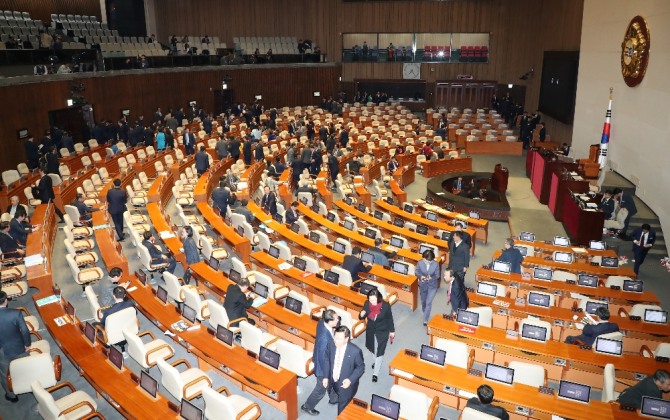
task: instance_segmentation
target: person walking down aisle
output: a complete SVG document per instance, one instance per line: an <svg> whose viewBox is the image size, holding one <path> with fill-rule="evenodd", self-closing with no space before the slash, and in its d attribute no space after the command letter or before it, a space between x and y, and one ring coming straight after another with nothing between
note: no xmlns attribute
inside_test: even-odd
<svg viewBox="0 0 670 420"><path fill-rule="evenodd" d="M355 395L358 389L360 378L363 374L365 370L363 355L361 349L354 344L350 342L351 333L348 327L344 326L336 327L334 338L334 344L329 345L327 352L327 356L329 379L324 378L322 382L323 387L327 388L330 382L338 396L338 415L343 411Z"/></svg>
<svg viewBox="0 0 670 420"><path fill-rule="evenodd" d="M439 286L440 268L438 263L434 260L435 256L432 250L428 250L423 253L423 259L418 262L416 268L415 273L419 282L419 290L422 310L423 312L423 325L426 326L430 319L433 300L437 292Z"/></svg>
<svg viewBox="0 0 670 420"><path fill-rule="evenodd" d="M366 337L366 348L375 356L375 360L372 366L373 369L372 382L377 382L380 369L387 344L390 339L391 345L395 336L395 330L391 306L388 302L384 301L381 293L376 287L368 293L368 299L364 304L363 308L359 314L359 319L367 318ZM375 340L377 344L375 352Z"/></svg>
<svg viewBox="0 0 670 420"><path fill-rule="evenodd" d="M28 356L28 348L31 342L29 331L21 311L8 308L8 296L4 291L0 291L0 350L2 350L2 358L0 358L0 382L5 392L5 399L14 403L18 402L18 397L13 392L9 391L7 380L7 372L11 361L23 357Z"/></svg>

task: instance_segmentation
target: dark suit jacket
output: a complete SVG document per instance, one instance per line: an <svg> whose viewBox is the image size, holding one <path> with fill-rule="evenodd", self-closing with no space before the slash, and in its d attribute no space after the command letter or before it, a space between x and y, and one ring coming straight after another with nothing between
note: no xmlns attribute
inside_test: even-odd
<svg viewBox="0 0 670 420"><path fill-rule="evenodd" d="M511 264L511 273L521 273L521 262L523 261L523 257L521 253L517 248L511 247L511 248L503 250L501 256L497 259Z"/></svg>
<svg viewBox="0 0 670 420"><path fill-rule="evenodd" d="M308 164L311 163L312 155L312 151L310 148L306 147L302 149L300 161L304 164Z"/></svg>
<svg viewBox="0 0 670 420"><path fill-rule="evenodd" d="M650 229L647 235L646 244L650 244L653 245L656 239L656 235L653 229ZM632 234L631 239L634 241L640 241L643 233L642 229L638 227ZM650 248L644 248L640 246L633 242L632 247L634 253L641 252L647 252Z"/></svg>
<svg viewBox="0 0 670 420"><path fill-rule="evenodd" d="M331 175L332 179L336 179L335 178L339 172L339 160L334 156L329 156L328 161L328 167L331 173Z"/></svg>
<svg viewBox="0 0 670 420"><path fill-rule="evenodd" d="M263 149L261 146L257 146L255 149L254 153L254 157L256 161L261 162L265 160L265 157Z"/></svg>
<svg viewBox="0 0 670 420"><path fill-rule="evenodd" d="M476 396L467 401L466 407L468 407L476 410L496 417L503 420L509 420L509 415L505 409L501 407L490 404L482 404Z"/></svg>
<svg viewBox="0 0 670 420"><path fill-rule="evenodd" d="M239 140L234 139L236 140L232 140L229 144L229 149L228 149L230 154L235 160L239 159L240 153L240 144Z"/></svg>
<svg viewBox="0 0 670 420"><path fill-rule="evenodd" d="M601 203L599 203L598 208L602 210L604 214L606 220L612 219L613 214L615 206L615 201L611 198L606 201L601 201Z"/></svg>
<svg viewBox="0 0 670 420"><path fill-rule="evenodd" d="M194 148L195 144L195 136L191 133L184 133L183 136L183 143L185 148Z"/></svg>
<svg viewBox="0 0 670 420"><path fill-rule="evenodd" d="M315 345L313 351L314 373L316 378L330 378L330 373L328 369L329 365L327 358L327 350L330 345L334 345L333 334L327 330L329 329L322 318L317 324Z"/></svg>
<svg viewBox="0 0 670 420"><path fill-rule="evenodd" d="M342 268L350 272L351 274L352 282L356 282L359 278L359 272L369 272L373 266L367 267L365 266L360 258L358 258L352 255L346 255L342 264Z"/></svg>
<svg viewBox="0 0 670 420"><path fill-rule="evenodd" d="M40 180L37 187L39 191L39 199L42 203L46 203L51 200L55 198L52 181L50 177L45 174Z"/></svg>
<svg viewBox="0 0 670 420"><path fill-rule="evenodd" d="M368 316L370 312L370 303L367 299L361 311L366 311L367 322L366 331L366 347L369 351L378 356L381 356L385 354L385 349L391 332L395 332L395 328L391 306L388 302L383 301L379 315L373 320ZM375 354L375 336L377 339L377 350Z"/></svg>
<svg viewBox="0 0 670 420"><path fill-rule="evenodd" d="M449 252L450 256L449 263L449 268L453 270L456 273L463 272L463 268L468 267L470 259L469 249L464 241L462 241L459 246L450 246Z"/></svg>
<svg viewBox="0 0 670 420"><path fill-rule="evenodd" d="M207 153L207 152L202 151L198 151L195 155L195 160L196 170L200 173L202 173L209 169L209 157Z"/></svg>
<svg viewBox="0 0 670 420"><path fill-rule="evenodd" d="M610 322L604 322L594 325L586 325L582 331L581 335L577 337L583 341L587 345L593 345L597 337L600 335L615 332L620 330L617 324Z"/></svg>
<svg viewBox="0 0 670 420"><path fill-rule="evenodd" d="M248 298L242 292L237 284L232 284L228 286L223 305L230 321L239 318L248 318L246 310L252 306L253 302L253 298Z"/></svg>
<svg viewBox="0 0 670 420"><path fill-rule="evenodd" d="M275 194L271 192L267 194L264 194L262 198L261 203L262 208L267 209L267 210L270 214L274 216L277 212L277 202Z"/></svg>
<svg viewBox="0 0 670 420"><path fill-rule="evenodd" d="M29 331L21 311L4 307L0 307L0 347L3 351L7 362L8 362L25 352L25 347L30 345L31 341Z"/></svg>
<svg viewBox="0 0 670 420"><path fill-rule="evenodd" d="M389 175L392 175L393 172L397 170L399 166L398 162L391 160L393 161L389 161L388 166Z"/></svg>
<svg viewBox="0 0 670 420"><path fill-rule="evenodd" d="M37 145L32 141L25 141L24 146L26 155L26 159L30 168L33 169L37 167L39 159L39 150Z"/></svg>
<svg viewBox="0 0 670 420"><path fill-rule="evenodd" d="M4 232L0 232L0 249L4 254L11 253L17 250L19 247L17 240L8 234Z"/></svg>
<svg viewBox="0 0 670 420"><path fill-rule="evenodd" d="M108 192L107 196L108 210L109 214L123 214L127 210L126 205L127 199L127 195L125 191L120 188L111 188Z"/></svg>
<svg viewBox="0 0 670 420"><path fill-rule="evenodd" d="M183 242L184 252L187 264L194 264L200 261L200 258L198 249L194 239L191 237L187 237Z"/></svg>
<svg viewBox="0 0 670 420"><path fill-rule="evenodd" d="M349 379L351 382L350 388L353 396L355 395L358 387L358 383L365 370L363 355L361 349L349 341L346 348L344 358L341 365L340 374L337 383L339 386L345 379ZM333 372L336 352L337 348L334 343L329 345L327 350L328 370L331 382L333 379Z"/></svg>
<svg viewBox="0 0 670 420"><path fill-rule="evenodd" d="M213 206L219 208L222 216L225 216L230 196L230 193L224 188L216 187L212 192L211 197L213 202Z"/></svg>
<svg viewBox="0 0 670 420"><path fill-rule="evenodd" d="M472 245L472 241L471 236L470 234L463 230L461 232L463 236L462 240L467 246L468 250L470 249ZM453 248L454 244L453 234L448 241L449 248Z"/></svg>
<svg viewBox="0 0 670 420"><path fill-rule="evenodd" d="M102 311L102 315L100 323L101 323L103 327L105 326L106 318L111 315L124 309L134 307L133 301L129 300L124 301L120 302L114 304L109 308Z"/></svg>
<svg viewBox="0 0 670 420"><path fill-rule="evenodd" d="M18 242L22 245L25 246L27 240L27 236L32 230L31 228L24 225L15 218L10 221L10 235Z"/></svg>
<svg viewBox="0 0 670 420"><path fill-rule="evenodd" d="M76 207L78 210L81 217L83 217L90 213L94 210L92 207L87 205L83 202L77 201L79 200L75 200L70 203L70 205Z"/></svg>
<svg viewBox="0 0 670 420"><path fill-rule="evenodd" d="M253 216L251 212L245 207L240 206L240 207L234 209L233 212L236 213L244 215L247 222L250 223L253 221Z"/></svg>
<svg viewBox="0 0 670 420"><path fill-rule="evenodd" d="M469 300L464 283L464 277L460 275L456 275L451 286L451 291L450 302L453 312L458 312L459 309L467 309L469 305Z"/></svg>
<svg viewBox="0 0 670 420"><path fill-rule="evenodd" d="M154 261L158 260L163 261L163 254L161 250L148 240L142 240L142 245L146 247L148 250L151 257Z"/></svg>
<svg viewBox="0 0 670 420"><path fill-rule="evenodd" d="M46 173L51 174L59 174L59 166L58 155L53 153L48 153L46 156Z"/></svg>
<svg viewBox="0 0 670 420"><path fill-rule="evenodd" d="M629 217L637 213L637 209L634 201L633 198L628 195L624 194L622 194L620 201L620 206L627 209L629 213Z"/></svg>
<svg viewBox="0 0 670 420"><path fill-rule="evenodd" d="M293 208L289 208L285 213L285 222L290 225L294 223L298 220L300 214L296 211L294 212Z"/></svg>

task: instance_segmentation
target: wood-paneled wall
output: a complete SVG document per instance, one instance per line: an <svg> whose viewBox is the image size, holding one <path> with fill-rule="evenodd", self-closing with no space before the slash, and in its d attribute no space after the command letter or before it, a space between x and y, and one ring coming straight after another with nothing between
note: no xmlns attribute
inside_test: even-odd
<svg viewBox="0 0 670 420"><path fill-rule="evenodd" d="M223 68L215 70L156 72L149 73L138 71L121 75L101 74L96 77L77 78L76 83L83 83L86 89L83 95L93 107L96 120L118 120L122 109L131 109L131 120L142 114L149 120L158 106L165 112L168 108L187 107L190 100L196 100L206 111L213 111L215 106L214 91L219 89L224 75L232 78L228 83L234 94L234 101L251 103L257 93L263 96L262 103L267 107L318 104L318 98L313 97L313 91L321 91L323 95L333 95L339 91L338 78L342 70L337 65L322 66L300 67ZM38 141L49 124L47 111L65 108L70 94L71 80L55 80L46 82L4 87L0 88L0 97L11 99L11 104L2 108L0 130L0 167L3 171L15 168L18 163L25 160L23 143L16 140L16 130L26 127Z"/></svg>
<svg viewBox="0 0 670 420"><path fill-rule="evenodd" d="M4 10L28 12L33 20L41 20L45 26L49 25L51 18L51 14L69 14L76 15L97 16L99 23L101 20L100 0L0 0L0 10Z"/></svg>

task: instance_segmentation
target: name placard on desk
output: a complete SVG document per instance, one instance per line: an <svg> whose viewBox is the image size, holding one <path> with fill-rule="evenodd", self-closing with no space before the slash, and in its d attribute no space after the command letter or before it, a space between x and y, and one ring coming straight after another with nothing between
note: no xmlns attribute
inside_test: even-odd
<svg viewBox="0 0 670 420"><path fill-rule="evenodd" d="M459 325L458 331L461 332L471 334L475 334L476 330L477 329L468 326L462 325L460 327Z"/></svg>
<svg viewBox="0 0 670 420"><path fill-rule="evenodd" d="M101 225L97 225L92 227L92 230L95 231L101 229L107 229L111 226L108 224L103 224Z"/></svg>
<svg viewBox="0 0 670 420"><path fill-rule="evenodd" d="M24 265L27 267L37 266L43 263L44 263L44 259L41 254L33 254L35 255L31 255L24 258Z"/></svg>

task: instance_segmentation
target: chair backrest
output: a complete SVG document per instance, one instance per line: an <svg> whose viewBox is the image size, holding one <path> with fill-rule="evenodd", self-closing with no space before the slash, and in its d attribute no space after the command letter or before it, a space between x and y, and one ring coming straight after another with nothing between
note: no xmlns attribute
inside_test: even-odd
<svg viewBox="0 0 670 420"><path fill-rule="evenodd" d="M657 305L645 304L634 304L629 314L631 316L638 316L644 319L646 309L654 310L657 310L662 311L661 307Z"/></svg>
<svg viewBox="0 0 670 420"><path fill-rule="evenodd" d="M280 355L280 366L294 373L298 376L302 378L309 376L309 372L307 370L307 361L312 354L297 345L281 339L276 342L276 347L277 351Z"/></svg>
<svg viewBox="0 0 670 420"><path fill-rule="evenodd" d="M65 205L64 208L66 215L68 215L73 223L76 222L74 221L79 222L81 216L77 207L70 205Z"/></svg>
<svg viewBox="0 0 670 420"><path fill-rule="evenodd" d="M211 327L216 331L219 324L227 328L230 321L226 311L224 307L220 303L216 301L211 299L206 300L210 316L208 320Z"/></svg>
<svg viewBox="0 0 670 420"><path fill-rule="evenodd" d="M474 307L468 308L468 311L474 312L479 314L478 326L492 327L492 321L493 311L491 307L487 306L480 307Z"/></svg>
<svg viewBox="0 0 670 420"><path fill-rule="evenodd" d="M38 381L42 387L48 388L57 384L57 373L54 367L54 363L50 354L46 353L34 354L34 352L31 356L15 359L10 362L8 372L11 379L12 391L16 394L22 394L31 392L31 385L34 381Z"/></svg>
<svg viewBox="0 0 670 420"><path fill-rule="evenodd" d="M319 273L321 269L319 263L315 258L305 255L301 255L300 258L304 260L306 263L306 271L308 271L312 273Z"/></svg>
<svg viewBox="0 0 670 420"><path fill-rule="evenodd" d="M165 282L165 288L170 298L178 302L182 302L181 301L180 293L183 286L180 283L178 277L171 273L166 270L163 274L163 278Z"/></svg>
<svg viewBox="0 0 670 420"><path fill-rule="evenodd" d="M544 386L546 385L546 372L543 366L531 363L516 361L511 361L508 366L510 368L514 370L514 376L513 383L520 383L535 387Z"/></svg>
<svg viewBox="0 0 670 420"><path fill-rule="evenodd" d="M202 394L205 404L205 418L210 419L231 419L238 418L238 413L235 409L230 397L222 394L211 388L202 388Z"/></svg>
<svg viewBox="0 0 670 420"><path fill-rule="evenodd" d="M62 419L65 417L60 416L61 410L57 405L51 393L48 392L41 384L39 380L34 380L31 384L31 389L34 396L37 401L39 414L46 420L51 420Z"/></svg>
<svg viewBox="0 0 670 420"><path fill-rule="evenodd" d="M460 416L460 420L494 420L499 419L498 417L491 415L485 413L474 409L469 407L465 407Z"/></svg>
<svg viewBox="0 0 670 420"><path fill-rule="evenodd" d="M20 173L16 170L9 170L2 172L2 180L5 185L9 185L14 182L18 181L20 178Z"/></svg>
<svg viewBox="0 0 670 420"><path fill-rule="evenodd" d="M331 271L338 274L339 278L339 284L341 284L349 288L352 284L352 280L351 273L347 270L343 269L342 267L336 266L332 266Z"/></svg>
<svg viewBox="0 0 670 420"><path fill-rule="evenodd" d="M258 246L263 250L267 252L268 251L271 244L271 241L267 234L261 231L257 231L256 235L258 239ZM204 247L203 249L203 254L204 252Z"/></svg>
<svg viewBox="0 0 670 420"><path fill-rule="evenodd" d="M553 270L552 280L562 281L566 281L568 280L577 282L577 274L561 270L555 270L554 272Z"/></svg>
<svg viewBox="0 0 670 420"><path fill-rule="evenodd" d="M435 347L446 351L448 356L445 361L446 364L452 365L460 368L467 369L469 368L469 351L466 343L449 339L441 338L437 338L435 342Z"/></svg>
<svg viewBox="0 0 670 420"><path fill-rule="evenodd" d="M259 355L260 348L263 344L263 335L262 331L258 328L252 325L246 321L240 321L239 326L242 335L241 344L242 347L255 353Z"/></svg>
<svg viewBox="0 0 670 420"><path fill-rule="evenodd" d="M299 293L295 291L291 290L288 295L289 296L301 302L302 302L302 313L308 315L310 315L311 307L311 305L308 297Z"/></svg>
<svg viewBox="0 0 670 420"><path fill-rule="evenodd" d="M290 248L286 244L277 242L272 245L276 246L279 250L280 252L279 257L285 261L291 261L292 257Z"/></svg>
<svg viewBox="0 0 670 420"><path fill-rule="evenodd" d="M133 331L125 327L122 332L126 341L128 345L127 350L130 357L132 358L145 369L148 369L150 366L146 363L146 359L147 349L141 339L137 334L132 332Z"/></svg>
<svg viewBox="0 0 670 420"><path fill-rule="evenodd" d="M91 285L87 285L84 290L89 303L89 306L92 313L94 319L99 322L101 320L98 316L98 311L100 307L98 299L92 286Z"/></svg>
<svg viewBox="0 0 670 420"><path fill-rule="evenodd" d="M179 400L183 397L184 386L184 382L178 370L170 364L164 360L158 358L157 365L161 373L161 383L165 389Z"/></svg>
<svg viewBox="0 0 670 420"><path fill-rule="evenodd" d="M612 401L616 399L615 390L616 381L615 372L615 368L613 364L609 363L605 365L603 375L603 385L601 395L601 401L606 402Z"/></svg>
<svg viewBox="0 0 670 420"><path fill-rule="evenodd" d="M203 321L202 310L204 306L204 302L201 298L199 291L196 287L192 286L186 286L181 289L181 292L183 295L184 304L190 307L196 311L196 315L199 320Z"/></svg>
<svg viewBox="0 0 670 420"><path fill-rule="evenodd" d="M431 406L433 400L421 392L403 387L399 385L393 385L390 392L389 399L396 402L400 403L400 417L407 419L428 419Z"/></svg>
<svg viewBox="0 0 670 420"><path fill-rule="evenodd" d="M108 340L107 344L116 344L125 340L123 333L123 329L127 328L135 334L139 332L138 320L135 308L130 307L114 313L108 316L105 321L105 330Z"/></svg>

